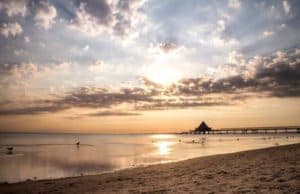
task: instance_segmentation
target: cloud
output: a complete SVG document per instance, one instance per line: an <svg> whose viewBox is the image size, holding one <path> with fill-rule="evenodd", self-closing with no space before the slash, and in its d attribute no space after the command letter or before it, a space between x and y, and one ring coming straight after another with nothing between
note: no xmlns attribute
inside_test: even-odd
<svg viewBox="0 0 300 194"><path fill-rule="evenodd" d="M92 113L84 116L126 116L139 114L137 111L159 110L172 109L179 109L196 107L223 106L233 105L241 103L251 98L264 98L277 97L281 98L296 97L300 98L300 53L298 48L285 52L281 51L269 56L258 56L248 59L237 53L232 54L236 59L232 61L236 64L230 64L224 65L214 74L210 76L202 76L191 78L185 78L171 85L163 86L144 77L140 78L142 84L138 87L126 87L115 90L95 86L76 88L66 93L58 95L54 98L41 100L34 102L31 106L25 107L15 106L11 108L0 109L0 115L12 115L52 113L66 110L72 108L86 108L100 110L98 113ZM7 65L2 67L0 73L3 74L10 72L17 76L21 76L25 73L37 71L35 65L19 66L16 67ZM111 111L114 109L126 106L126 112L120 111ZM216 76L228 70L236 72L234 73L229 73L223 76Z"/></svg>
<svg viewBox="0 0 300 194"><path fill-rule="evenodd" d="M263 37L266 38L270 37L274 35L274 32L272 31L264 31L263 33Z"/></svg>
<svg viewBox="0 0 300 194"><path fill-rule="evenodd" d="M2 77L5 76L11 76L15 78L19 78L24 76L28 77L31 76L38 71L38 66L32 63L25 63L17 64L11 63L13 64L9 64L5 63L7 64L1 64L0 67L0 74Z"/></svg>
<svg viewBox="0 0 300 194"><path fill-rule="evenodd" d="M163 51L167 53L168 52L177 48L177 45L175 43L169 42L165 42L167 43L161 43L159 44L159 48Z"/></svg>
<svg viewBox="0 0 300 194"><path fill-rule="evenodd" d="M31 77L38 73L56 73L66 71L70 69L71 64L67 63L47 64L37 64L30 62L28 63L8 63L0 64L0 74L2 77L5 76L11 76L12 78L21 77Z"/></svg>
<svg viewBox="0 0 300 194"><path fill-rule="evenodd" d="M0 10L4 10L7 16L11 17L19 15L24 16L26 15L27 9L27 1L25 0L1 0L0 3Z"/></svg>
<svg viewBox="0 0 300 194"><path fill-rule="evenodd" d="M133 0L129 1L125 0L115 1L108 1L104 0L96 1L89 0L87 1L81 1L77 10L76 9L75 18L71 20L69 27L72 29L80 31L89 36L96 36L104 32L110 33L111 35L115 35L119 37L129 36L132 28L136 26L142 18L141 14L140 14L138 9L143 5L144 1L138 0Z"/></svg>
<svg viewBox="0 0 300 194"><path fill-rule="evenodd" d="M0 109L0 115L32 115L46 113L54 113L58 111L62 111L67 109L76 107L79 108L100 108L105 109L110 108L114 106L126 103L150 102L153 101L152 96L158 95L151 91L147 91L141 88L128 88L122 89L117 92L110 92L106 89L101 88L97 87L84 87L71 92L62 97L55 99L44 100L35 102L33 106L5 109ZM98 112L89 116L102 116L106 115L113 114L112 112ZM119 112L119 115L124 114Z"/></svg>
<svg viewBox="0 0 300 194"><path fill-rule="evenodd" d="M230 36L224 36L224 32L225 32L227 27L226 25L226 21L223 19L219 19L215 25L214 28L209 28L207 32L207 34L205 34L205 38L201 38L200 41L201 44L204 45L211 47L218 48L222 49L223 48L233 47L238 45L239 43L239 41L237 39L229 37Z"/></svg>
<svg viewBox="0 0 300 194"><path fill-rule="evenodd" d="M235 9L239 9L241 7L241 3L240 0L229 0L228 3L228 7Z"/></svg>
<svg viewBox="0 0 300 194"><path fill-rule="evenodd" d="M138 104L135 106L135 110L143 111L156 110L160 110L179 109L183 109L197 107L201 107L220 106L224 106L231 105L229 104L231 103L220 100L218 101L205 101L205 99L201 99L204 100L201 102L200 100L199 102L195 101L188 101L170 102L166 101L153 103L145 104Z"/></svg>
<svg viewBox="0 0 300 194"><path fill-rule="evenodd" d="M24 39L25 44L26 43L30 43L31 41L31 40L29 36L25 36Z"/></svg>
<svg viewBox="0 0 300 194"><path fill-rule="evenodd" d="M39 1L35 6L35 14L34 18L37 26L45 30L46 30L50 29L55 22L55 20L54 20L57 15L56 8L48 3L44 1Z"/></svg>
<svg viewBox="0 0 300 194"><path fill-rule="evenodd" d="M221 38L218 34L217 36L213 36L210 41L209 43L213 46L217 48L222 48L226 46L227 47L228 47L234 46L240 43L235 39L225 39Z"/></svg>
<svg viewBox="0 0 300 194"><path fill-rule="evenodd" d="M68 74L71 64L67 63L47 64L37 64L29 62L30 63L0 63L0 87L1 91L3 91L0 95L0 100L2 96L7 96L10 98L18 99L19 98L24 98L24 93L26 93L26 98L30 97L35 96L35 98L41 93L36 90L32 91L33 88L42 88L39 90L46 90L50 88L49 84L57 84L57 79L64 79L66 74ZM21 50L16 52L15 54L28 54L26 50L24 51ZM56 87L64 87L64 84L61 84ZM41 87L42 84L46 84Z"/></svg>
<svg viewBox="0 0 300 194"><path fill-rule="evenodd" d="M131 29L135 27L139 22L144 20L145 16L143 15L139 9L145 2L145 0L120 0L115 8L116 12L116 23L114 27L114 33L118 36L122 37L126 35L128 36L130 33L130 31L132 35Z"/></svg>
<svg viewBox="0 0 300 194"><path fill-rule="evenodd" d="M72 29L74 29L82 32L90 36L95 36L104 31L111 26L112 26L113 21L113 17L111 9L107 2L103 0L99 1L91 1L81 2L79 7L75 14L76 14L76 18L72 20L70 25L68 26Z"/></svg>
<svg viewBox="0 0 300 194"><path fill-rule="evenodd" d="M70 93L61 99L54 102L60 104L71 106L79 107L96 108L108 108L115 105L119 105L125 103L148 102L155 101L151 97L157 95L157 91L153 90L146 90L142 88L124 88L119 91L115 92L111 92L106 89L102 88L94 87L84 87Z"/></svg>
<svg viewBox="0 0 300 194"><path fill-rule="evenodd" d="M224 20L218 20L217 24L218 23L217 31L219 32L223 32L224 31L226 27L225 22Z"/></svg>
<svg viewBox="0 0 300 194"><path fill-rule="evenodd" d="M153 88L160 88L161 86L161 84L159 84L145 77L139 77L139 81L141 81L146 87Z"/></svg>
<svg viewBox="0 0 300 194"><path fill-rule="evenodd" d="M99 60L97 60L93 63L89 65L88 66L88 70L93 73L100 73L105 72L110 69L111 66L107 64L103 61L98 59Z"/></svg>
<svg viewBox="0 0 300 194"><path fill-rule="evenodd" d="M14 50L14 54L17 56L23 55L26 54L26 51L22 49L16 49L18 50Z"/></svg>
<svg viewBox="0 0 300 194"><path fill-rule="evenodd" d="M189 95L199 96L213 94L237 94L235 95L251 93L267 97L300 97L300 82L298 78L300 75L300 68L299 53L292 51L288 53L280 52L273 56L267 57L257 57L250 59L240 66L236 66L238 74L218 79L208 78L193 78L185 79L174 85L169 91L175 95L182 95L191 96Z"/></svg>
<svg viewBox="0 0 300 194"><path fill-rule="evenodd" d="M229 54L229 55L228 59L229 63L234 64L238 64L242 65L245 64L245 60L244 56L240 53L239 53L236 51L231 51Z"/></svg>
<svg viewBox="0 0 300 194"><path fill-rule="evenodd" d="M86 114L83 116L99 117L114 116L138 116L142 114L133 112L128 112L112 111L101 111L99 112Z"/></svg>
<svg viewBox="0 0 300 194"><path fill-rule="evenodd" d="M96 21L94 22L100 25L109 25L112 21L113 17L112 16L112 11L109 2L105 0L96 1L90 0L82 0L84 1L80 1L80 7L79 11L83 11Z"/></svg>
<svg viewBox="0 0 300 194"><path fill-rule="evenodd" d="M282 3L284 10L286 14L289 14L291 10L291 6L287 0L283 0Z"/></svg>
<svg viewBox="0 0 300 194"><path fill-rule="evenodd" d="M22 33L23 31L23 30L20 24L16 22L14 23L2 23L0 27L0 34L7 38L10 36L14 37Z"/></svg>
<svg viewBox="0 0 300 194"><path fill-rule="evenodd" d="M34 115L46 113L53 113L64 110L67 108L60 106L51 105L49 106L38 106L22 108L10 109L4 109L0 110L0 116L18 115Z"/></svg>

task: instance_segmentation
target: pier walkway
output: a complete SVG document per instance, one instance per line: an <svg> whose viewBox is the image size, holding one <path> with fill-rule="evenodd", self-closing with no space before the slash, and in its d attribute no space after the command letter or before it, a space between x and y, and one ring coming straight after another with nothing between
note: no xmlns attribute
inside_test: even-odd
<svg viewBox="0 0 300 194"><path fill-rule="evenodd" d="M277 128L252 128L234 129L218 129L208 130L204 132L194 131L186 132L189 134L268 134L287 133L300 133L300 127L279 127Z"/></svg>

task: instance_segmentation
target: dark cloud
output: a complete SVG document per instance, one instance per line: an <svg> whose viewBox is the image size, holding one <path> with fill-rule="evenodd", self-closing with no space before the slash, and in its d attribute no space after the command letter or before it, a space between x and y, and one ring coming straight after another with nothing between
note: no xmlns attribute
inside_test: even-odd
<svg viewBox="0 0 300 194"><path fill-rule="evenodd" d="M78 107L101 108L108 108L112 106L117 105L124 103L129 103L146 102L151 102L155 100L151 97L158 95L157 90L148 90L140 88L124 88L117 92L110 92L105 89L101 88L93 87L89 88L81 88L76 91L70 93L61 99L53 102L59 105L65 105L73 107Z"/></svg>
<svg viewBox="0 0 300 194"><path fill-rule="evenodd" d="M119 0L117 4L116 8L118 11L116 15L115 16L117 22L116 23L114 27L114 32L117 36L121 36L121 37L128 34L133 26L132 23L133 23L132 20L138 20L139 15L137 14L140 7L143 5L144 1L142 0Z"/></svg>
<svg viewBox="0 0 300 194"><path fill-rule="evenodd" d="M126 35L131 27L131 21L125 18L123 17L125 16L119 15L117 17L118 22L115 24L114 29L114 33L118 36L122 36Z"/></svg>
<svg viewBox="0 0 300 194"><path fill-rule="evenodd" d="M213 102L205 101L201 102L193 101L189 102L181 101L177 102L161 101L163 102L158 102L146 104L136 105L135 108L137 110L143 111L150 110L158 110L177 109L181 109L195 107L201 107L220 106L226 106L231 104L228 102L221 102L223 101L217 102L219 101Z"/></svg>
<svg viewBox="0 0 300 194"><path fill-rule="evenodd" d="M142 114L138 113L132 112L127 112L111 111L101 111L99 112L87 114L83 115L86 116L98 117L113 116L138 116Z"/></svg>
<svg viewBox="0 0 300 194"><path fill-rule="evenodd" d="M133 26L133 20L138 21L139 19L138 9L142 6L144 2L140 0L130 0L132 1L125 0L121 0L116 2L112 2L105 0L94 1L94 0L81 0L77 3L78 9L74 12L76 12L75 17L71 22L71 26L88 34L93 35L98 35L101 31L112 32L116 35L122 37L129 34Z"/></svg>
<svg viewBox="0 0 300 194"><path fill-rule="evenodd" d="M113 20L113 15L112 10L110 6L106 0L96 0L98 1L92 0L80 0L80 6L91 16L96 20L98 24L103 25L109 25Z"/></svg>
<svg viewBox="0 0 300 194"><path fill-rule="evenodd" d="M53 113L61 111L67 109L67 107L66 106L62 106L53 104L54 105L42 106L30 107L22 108L18 108L6 109L0 110L0 116L17 115L33 115L47 113Z"/></svg>
<svg viewBox="0 0 300 194"><path fill-rule="evenodd" d="M168 52L177 48L177 45L175 43L169 42L165 42L167 43L160 43L159 45L160 49L164 51L164 52Z"/></svg>
<svg viewBox="0 0 300 194"><path fill-rule="evenodd" d="M138 6L138 3L143 1L139 0L120 0L117 4L117 8L121 11L125 12L126 13L130 13L133 8L134 10L134 7Z"/></svg>
<svg viewBox="0 0 300 194"><path fill-rule="evenodd" d="M168 92L173 95L181 95L192 96L190 95L198 96L212 94L235 94L237 95L245 93L253 93L262 94L266 96L273 97L300 97L300 63L299 58L294 58L290 57L288 61L284 61L274 62L267 64L263 66L257 66L253 72L252 76L239 75L231 76L224 78L216 80L212 78L208 79L200 78L193 78L181 80L180 82L170 87Z"/></svg>
<svg viewBox="0 0 300 194"><path fill-rule="evenodd" d="M57 15L56 7L53 5L49 3L52 1L36 0L30 0L29 3L31 11L34 15L35 24L40 28L46 30L50 29L55 22L55 19Z"/></svg>
<svg viewBox="0 0 300 194"><path fill-rule="evenodd" d="M47 100L36 102L39 105L35 106L22 108L0 109L0 115L30 115L46 113L52 113L65 110L71 108L77 107L82 108L108 108L119 105L124 103L133 104L142 102L146 102L159 101L151 98L159 94L154 90L148 90L140 88L124 88L117 92L110 92L106 89L95 87L83 87L71 92L60 98L52 100ZM91 114L90 116L106 116L115 114L121 116L137 114L137 113L106 112L100 112L95 114Z"/></svg>

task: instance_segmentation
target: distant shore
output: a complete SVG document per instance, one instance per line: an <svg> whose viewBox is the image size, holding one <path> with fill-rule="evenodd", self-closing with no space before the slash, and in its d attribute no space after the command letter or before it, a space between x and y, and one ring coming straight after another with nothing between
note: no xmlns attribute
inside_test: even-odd
<svg viewBox="0 0 300 194"><path fill-rule="evenodd" d="M123 170L112 173L50 180L30 181L12 184L0 184L0 193L186 193L190 192L195 193L222 193L226 192L233 193L250 193L254 192L265 193L296 193L300 191L300 144L294 144L292 145L280 146L256 150L246 151L236 153L219 155L196 158L174 163L160 164Z"/></svg>

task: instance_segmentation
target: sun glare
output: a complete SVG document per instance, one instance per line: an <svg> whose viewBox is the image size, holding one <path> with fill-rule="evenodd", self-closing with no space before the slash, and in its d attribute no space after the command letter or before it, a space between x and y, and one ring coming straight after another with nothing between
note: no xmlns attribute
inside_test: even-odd
<svg viewBox="0 0 300 194"><path fill-rule="evenodd" d="M161 156L162 155L168 155L170 153L171 149L172 142L162 141L155 143L156 148L157 146L158 152Z"/></svg>
<svg viewBox="0 0 300 194"><path fill-rule="evenodd" d="M166 67L162 67L156 70L155 70L148 75L149 79L150 79L155 82L164 85L168 85L177 81L181 78L180 73L176 71L173 69Z"/></svg>
<svg viewBox="0 0 300 194"><path fill-rule="evenodd" d="M176 82L182 78L182 74L178 69L174 68L174 61L176 61L176 56L175 55L165 54L160 54L152 65L151 65L146 69L145 76L151 80L157 83L161 84L165 86L173 83Z"/></svg>

